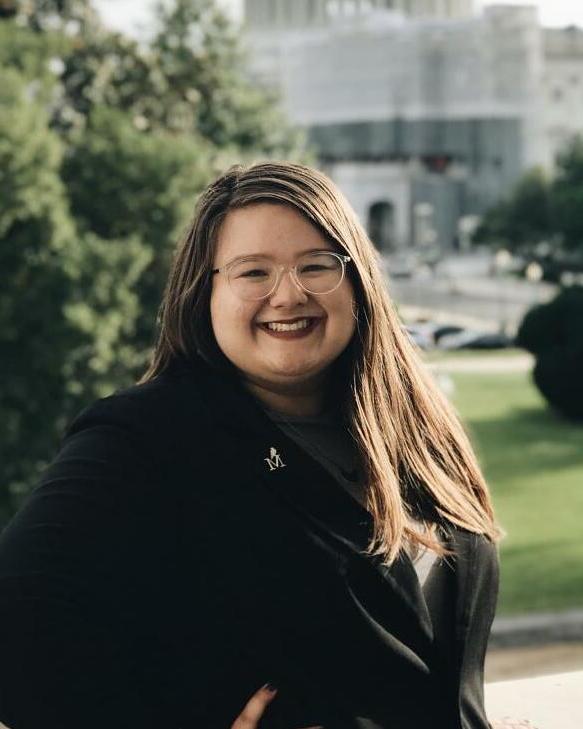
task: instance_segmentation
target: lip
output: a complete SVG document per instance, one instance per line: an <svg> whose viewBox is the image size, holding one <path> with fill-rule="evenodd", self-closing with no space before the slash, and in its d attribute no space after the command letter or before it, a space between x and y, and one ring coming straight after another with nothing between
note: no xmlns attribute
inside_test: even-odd
<svg viewBox="0 0 583 729"><path fill-rule="evenodd" d="M257 322L258 325L266 325L270 323L276 323L289 324L306 319L310 319L311 320L324 318L320 316L302 315L304 316L299 316L292 318L276 320L271 320L273 319Z"/></svg>
<svg viewBox="0 0 583 729"><path fill-rule="evenodd" d="M261 322L257 322L257 325L261 331L270 336L279 339L290 340L303 338L310 335L324 319L322 316L315 317L311 316L301 316L293 318L278 320L268 320ZM303 329L288 331L279 331L272 330L267 327L267 323L273 323L290 324L299 321L306 320L310 320L309 326Z"/></svg>

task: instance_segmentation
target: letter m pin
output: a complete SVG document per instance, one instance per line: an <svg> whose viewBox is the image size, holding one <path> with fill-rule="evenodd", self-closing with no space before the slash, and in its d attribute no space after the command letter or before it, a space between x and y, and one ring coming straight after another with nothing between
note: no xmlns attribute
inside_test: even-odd
<svg viewBox="0 0 583 729"><path fill-rule="evenodd" d="M280 455L277 451L275 447L270 447L270 456L264 459L268 466L270 471L285 467L285 465Z"/></svg>

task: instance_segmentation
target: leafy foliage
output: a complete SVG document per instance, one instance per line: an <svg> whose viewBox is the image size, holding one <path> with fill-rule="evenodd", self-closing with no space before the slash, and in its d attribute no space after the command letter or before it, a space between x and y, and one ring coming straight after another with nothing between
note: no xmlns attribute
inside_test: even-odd
<svg viewBox="0 0 583 729"><path fill-rule="evenodd" d="M508 199L502 200L487 213L474 235L475 242L492 242L503 245L511 250L521 251L549 238L553 229L550 213L550 203L551 187L544 173L539 169L534 169L526 174L517 184Z"/></svg>
<svg viewBox="0 0 583 729"><path fill-rule="evenodd" d="M143 242L149 252L148 264L141 271L139 282L141 304L134 336L134 345L141 355L134 360L142 367L148 350L153 340L157 312L175 241L188 217L196 194L204 185L210 174L210 160L214 150L210 143L193 135L174 135L164 130L153 130L147 134L137 130L126 114L103 107L97 107L88 119L86 128L74 135L63 170L63 177L68 187L72 211L80 228L112 241L132 236ZM113 256L116 243L109 245Z"/></svg>
<svg viewBox="0 0 583 729"><path fill-rule="evenodd" d="M82 226L106 238L113 238L135 234L154 247L166 245L174 240L179 226L186 218L195 195L202 187L209 173L209 160L213 150L206 141L192 136L174 136L162 130L146 134L138 131L126 115L106 107L97 107L89 118L86 128L72 139L63 171L63 177L68 187L74 217Z"/></svg>
<svg viewBox="0 0 583 729"><path fill-rule="evenodd" d="M273 97L254 86L247 74L245 56L235 30L211 0L177 0L159 5L153 38L145 45L103 28L89 0L0 0L0 99L0 342L0 524L7 518L52 453L65 424L86 403L133 381L144 369L155 333L156 315L175 240L188 219L196 195L217 172L232 163L265 156L307 159L302 136L287 123Z"/></svg>
<svg viewBox="0 0 583 729"><path fill-rule="evenodd" d="M557 162L557 175L554 183L551 201L553 222L561 233L564 248L571 251L578 250L583 253L583 137L577 136L573 140L559 156Z"/></svg>
<svg viewBox="0 0 583 729"><path fill-rule="evenodd" d="M492 208L484 217L474 236L474 241L503 245L509 249L528 254L534 251L541 242L551 245L554 253L583 252L583 137L577 135L557 157L554 177L549 181L540 170L531 170L519 181L509 197Z"/></svg>
<svg viewBox="0 0 583 729"><path fill-rule="evenodd" d="M15 18L19 24L27 27L38 33L45 31L66 30L71 33L86 29L88 25L97 23L97 15L89 0L1 0L0 9L0 18Z"/></svg>
<svg viewBox="0 0 583 729"><path fill-rule="evenodd" d="M41 107L26 100L26 82L14 72L0 72L0 85L2 100L0 107L0 187L4 192L0 209L0 401L0 460L3 481L14 493L23 487L39 460L47 456L47 445L54 442L57 421L63 405L64 378L61 365L63 351L72 346L74 335L63 315L62 308L67 292L67 278L62 266L62 254L74 241L74 229L68 213L65 191L58 173L63 147L55 134L48 129L47 116Z"/></svg>
<svg viewBox="0 0 583 729"><path fill-rule="evenodd" d="M563 290L553 301L533 308L526 315L517 334L516 343L534 354L537 358L534 373L534 381L540 391L550 404L565 416L575 419L583 419L583 342L583 287L574 286Z"/></svg>

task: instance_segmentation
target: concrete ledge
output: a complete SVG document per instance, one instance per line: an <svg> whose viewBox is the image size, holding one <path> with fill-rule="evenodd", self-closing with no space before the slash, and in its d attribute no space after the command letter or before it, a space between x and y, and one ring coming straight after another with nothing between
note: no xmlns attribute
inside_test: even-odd
<svg viewBox="0 0 583 729"><path fill-rule="evenodd" d="M583 671L487 684L485 688L485 702L487 714L495 729L581 729L583 725L583 703L581 699L581 690L583 686ZM0 723L0 729L9 729L4 725Z"/></svg>
<svg viewBox="0 0 583 729"><path fill-rule="evenodd" d="M497 648L533 645L556 642L577 641L583 641L583 610L569 610L571 611L538 613L519 616L496 618L493 625L489 644L490 648Z"/></svg>
<svg viewBox="0 0 583 729"><path fill-rule="evenodd" d="M583 685L583 671L489 684L485 688L485 698L487 714L494 727L532 727L532 729L581 729L583 725L583 703L581 696Z"/></svg>

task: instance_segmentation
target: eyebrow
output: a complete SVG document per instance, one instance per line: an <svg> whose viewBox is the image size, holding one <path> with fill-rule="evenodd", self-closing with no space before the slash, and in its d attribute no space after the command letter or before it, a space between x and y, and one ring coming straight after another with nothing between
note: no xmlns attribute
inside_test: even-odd
<svg viewBox="0 0 583 729"><path fill-rule="evenodd" d="M274 256L268 254L258 253L250 253L237 256L227 261L220 266L215 266L215 269L224 268L224 267L240 261L252 259L265 259L274 260ZM306 254L323 252L334 253L335 251L329 248L311 248L298 253L297 259Z"/></svg>

